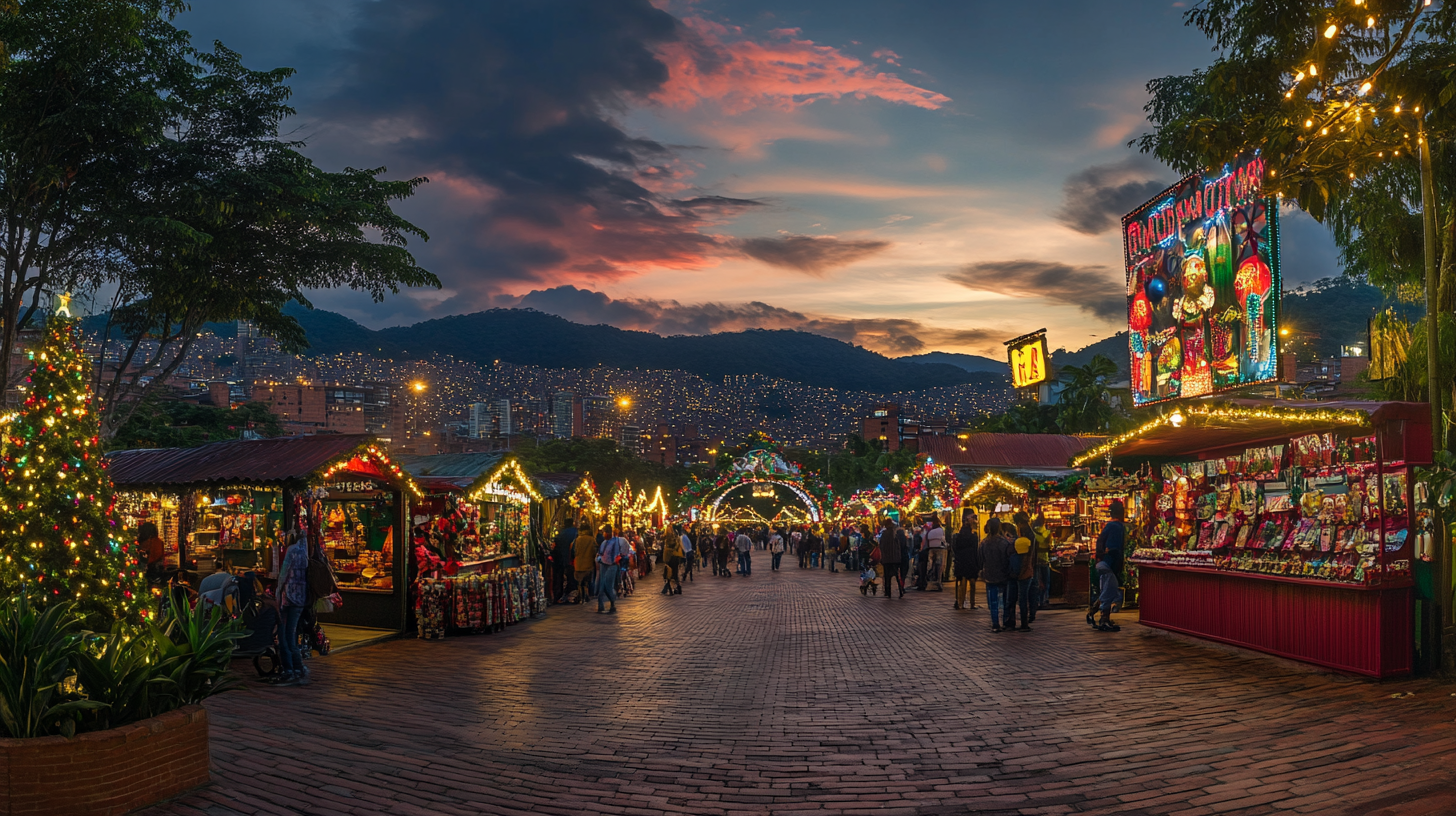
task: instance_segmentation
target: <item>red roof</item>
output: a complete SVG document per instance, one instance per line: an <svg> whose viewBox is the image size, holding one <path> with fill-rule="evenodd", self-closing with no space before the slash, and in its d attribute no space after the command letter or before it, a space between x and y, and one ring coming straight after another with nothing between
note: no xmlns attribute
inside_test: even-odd
<svg viewBox="0 0 1456 816"><path fill-rule="evenodd" d="M242 440L218 442L192 448L143 449L116 451L107 455L109 473L117 488L125 490L145 487L238 484L274 485L305 480L321 469L369 443L373 437L360 434L330 434L257 440Z"/></svg>
<svg viewBox="0 0 1456 816"><path fill-rule="evenodd" d="M921 436L919 451L941 464L1006 469L1037 468L1065 469L1069 459L1088 448L1101 444L1106 438L1047 434L972 433L965 440L954 436Z"/></svg>

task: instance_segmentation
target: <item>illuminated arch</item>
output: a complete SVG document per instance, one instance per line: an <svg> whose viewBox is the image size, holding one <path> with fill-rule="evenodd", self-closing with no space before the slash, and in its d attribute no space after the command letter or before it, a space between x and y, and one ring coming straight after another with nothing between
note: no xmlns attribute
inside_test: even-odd
<svg viewBox="0 0 1456 816"><path fill-rule="evenodd" d="M724 500L738 488L758 484L770 484L786 488L795 495L808 511L811 521L817 523L823 520L823 511L818 501L800 484L790 480L768 477L756 477L739 480L718 490L711 494L712 498L711 502L705 502L707 509L706 520L710 521L718 517L718 510Z"/></svg>

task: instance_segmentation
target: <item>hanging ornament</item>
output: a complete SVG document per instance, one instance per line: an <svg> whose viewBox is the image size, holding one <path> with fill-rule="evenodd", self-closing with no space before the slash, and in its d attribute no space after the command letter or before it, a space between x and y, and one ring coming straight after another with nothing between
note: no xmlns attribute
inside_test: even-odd
<svg viewBox="0 0 1456 816"><path fill-rule="evenodd" d="M1149 279L1146 283L1144 289L1147 298L1154 307L1159 306L1167 294L1167 282L1160 276L1156 276Z"/></svg>

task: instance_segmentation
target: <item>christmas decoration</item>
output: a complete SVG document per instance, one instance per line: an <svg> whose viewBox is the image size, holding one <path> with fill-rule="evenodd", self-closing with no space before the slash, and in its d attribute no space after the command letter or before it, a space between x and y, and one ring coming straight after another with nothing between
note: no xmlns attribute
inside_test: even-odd
<svg viewBox="0 0 1456 816"><path fill-rule="evenodd" d="M962 485L951 468L928 459L923 466L914 473L905 485L903 490L906 502L905 512L923 512L952 510L960 506Z"/></svg>
<svg viewBox="0 0 1456 816"><path fill-rule="evenodd" d="M28 354L34 367L26 381L24 405L4 428L0 459L0 592L26 592L38 607L57 602L74 602L89 626L105 632L118 619L134 624L151 615L151 598L146 586L144 558L133 543L118 539L112 485L101 456L98 418L87 390L89 363L75 336L76 321L56 316L48 322L39 345Z"/></svg>

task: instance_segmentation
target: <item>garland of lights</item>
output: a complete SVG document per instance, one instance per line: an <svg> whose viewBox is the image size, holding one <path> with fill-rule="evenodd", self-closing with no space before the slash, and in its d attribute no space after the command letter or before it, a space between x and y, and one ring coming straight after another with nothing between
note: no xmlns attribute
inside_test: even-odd
<svg viewBox="0 0 1456 816"><path fill-rule="evenodd" d="M1181 427L1190 420L1225 420L1270 419L1288 422L1369 425L1369 416L1365 411L1348 409L1306 409L1275 406L1259 407L1247 407L1231 405L1192 405L1178 408L1169 413L1161 415L1138 428L1108 440L1103 444L1086 450L1071 459L1069 463L1072 468L1111 455L1117 448L1165 426Z"/></svg>
<svg viewBox="0 0 1456 816"><path fill-rule="evenodd" d="M924 465L913 474L902 490L907 500L906 512L912 512L923 503L932 511L953 510L960 505L962 485L951 468L928 459Z"/></svg>
<svg viewBox="0 0 1456 816"><path fill-rule="evenodd" d="M25 398L22 408L10 416L0 436L0 546L0 592L26 592L39 608L55 602L74 602L90 625L103 630L119 619L134 624L152 615L144 572L144 557L112 534L117 530L114 488L100 450L99 419L87 389L89 361L76 340L76 320L55 316L48 322L38 347L27 354L33 366L24 388Z"/></svg>
<svg viewBox="0 0 1456 816"><path fill-rule="evenodd" d="M961 496L961 501L967 501L979 494L992 488L1000 488L1013 493L1022 494L1028 493L1028 486L1002 476L994 472L987 472L977 481L970 486Z"/></svg>
<svg viewBox="0 0 1456 816"><path fill-rule="evenodd" d="M696 478L678 491L679 506L695 506L706 510L711 505L716 506L724 495L741 485L763 483L780 484L818 505L810 510L812 515L824 515L823 508L837 508L838 503L833 490L817 478L803 473L777 473L767 476L754 470L733 470L710 478ZM750 435L744 457L760 451L781 456L783 446L761 431L755 431ZM714 497L720 497L717 503L713 501Z"/></svg>
<svg viewBox="0 0 1456 816"><path fill-rule="evenodd" d="M568 504L581 511L588 513L594 517L599 517L604 513L595 484L589 473L585 473L577 485L567 497Z"/></svg>
<svg viewBox="0 0 1456 816"><path fill-rule="evenodd" d="M386 453L373 443L364 443L358 448L325 467L318 477L318 481L326 482L337 473L354 470L350 467L356 460L371 463L382 472L393 477L393 481L402 485L417 498L424 498L424 494L407 472L393 462ZM355 471L365 475L369 475L361 471Z"/></svg>
<svg viewBox="0 0 1456 816"><path fill-rule="evenodd" d="M488 475L477 481L478 486L469 493L469 501L480 501L488 495L496 495L503 496L517 503L524 504L531 500L538 502L543 500L541 494L536 490L532 481L525 473L516 459L507 457ZM512 489L505 484L507 478L520 489Z"/></svg>

